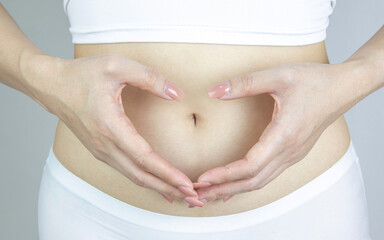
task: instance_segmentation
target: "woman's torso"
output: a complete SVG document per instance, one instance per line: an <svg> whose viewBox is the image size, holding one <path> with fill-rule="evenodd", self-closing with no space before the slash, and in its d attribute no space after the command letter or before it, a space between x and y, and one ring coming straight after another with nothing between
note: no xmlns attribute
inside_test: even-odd
<svg viewBox="0 0 384 240"><path fill-rule="evenodd" d="M128 86L123 90L122 99L126 113L136 128L158 154L185 173L192 181L196 181L199 175L207 170L242 158L256 142L271 119L274 103L272 97L266 94L233 100L210 99L207 94L208 87L238 74L255 71L290 62L314 62L329 63L324 42L304 46L290 47L247 46L214 44L168 43L145 43L87 44L75 45L75 58L110 53L117 53L158 70L185 92L183 102L164 100L140 89ZM262 189L236 195L228 202L217 201L211 202L200 208L187 208L188 204L180 201L175 201L171 204L164 200L162 196L156 192L136 185L117 171L93 157L63 122L59 121L56 132L53 150L60 162L73 173L95 187L109 195L134 206L159 213L182 216L218 216L246 211L262 206L279 199L301 187L325 171L341 158L349 146L350 136L344 117L342 116L326 129L307 156L301 161L293 165Z"/></svg>

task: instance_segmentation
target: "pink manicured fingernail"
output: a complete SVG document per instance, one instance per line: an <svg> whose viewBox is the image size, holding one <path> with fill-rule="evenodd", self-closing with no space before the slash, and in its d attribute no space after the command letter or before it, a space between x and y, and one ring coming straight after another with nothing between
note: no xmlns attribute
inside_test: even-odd
<svg viewBox="0 0 384 240"><path fill-rule="evenodd" d="M222 82L215 85L209 88L208 93L208 94L210 98L216 98L224 96L229 94L231 90L231 86L229 80Z"/></svg>
<svg viewBox="0 0 384 240"><path fill-rule="evenodd" d="M173 83L167 80L166 84L165 85L164 90L163 90L165 94L175 100L181 101L183 98L183 93L181 89L179 88Z"/></svg>
<svg viewBox="0 0 384 240"><path fill-rule="evenodd" d="M196 182L198 183L193 183L193 187L196 188L208 187L212 185L211 183L205 182Z"/></svg>
<svg viewBox="0 0 384 240"><path fill-rule="evenodd" d="M173 199L166 195L162 193L160 193L168 202L173 203Z"/></svg>
<svg viewBox="0 0 384 240"><path fill-rule="evenodd" d="M184 200L185 202L195 206L202 207L204 206L204 203L195 198L191 197L186 197Z"/></svg>
<svg viewBox="0 0 384 240"><path fill-rule="evenodd" d="M182 192L187 195L193 196L197 196L197 193L193 190L189 188L185 187L179 187L178 189Z"/></svg>
<svg viewBox="0 0 384 240"><path fill-rule="evenodd" d="M227 201L235 195L229 195L223 198L223 202L226 202Z"/></svg>

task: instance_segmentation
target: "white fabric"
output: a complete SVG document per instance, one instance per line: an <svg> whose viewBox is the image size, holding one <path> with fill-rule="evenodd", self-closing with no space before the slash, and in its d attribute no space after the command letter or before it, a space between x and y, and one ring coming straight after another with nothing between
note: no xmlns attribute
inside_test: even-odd
<svg viewBox="0 0 384 240"><path fill-rule="evenodd" d="M180 42L251 45L279 45L283 46L304 45L319 42L326 38L326 29L329 22L329 18L336 4L336 0L189 0L63 0L64 10L69 19L72 42L77 44L92 43L137 42Z"/></svg>
<svg viewBox="0 0 384 240"><path fill-rule="evenodd" d="M256 209L240 213L215 217L184 217L161 214L149 211L127 204L112 197L95 188L73 174L62 165L55 156L51 148L45 165L39 194L38 217L40 240L81 240L88 239L97 240L101 239L136 240L196 240L252 240L256 239L279 240L345 240L361 240L370 239L368 216L365 190L358 157L351 140L349 149L339 161L319 176L297 190L278 200Z"/></svg>

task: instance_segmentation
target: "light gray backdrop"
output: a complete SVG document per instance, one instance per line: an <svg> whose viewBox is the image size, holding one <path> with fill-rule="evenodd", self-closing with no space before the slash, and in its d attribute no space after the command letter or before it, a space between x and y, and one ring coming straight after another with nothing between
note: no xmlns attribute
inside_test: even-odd
<svg viewBox="0 0 384 240"><path fill-rule="evenodd" d="M57 117L47 112L35 102L19 92L4 85L0 84L0 211L0 239L9 240L37 240L37 202L39 185L43 166L54 137L55 127L58 121ZM384 89L380 89L357 104L345 114L357 153L360 158L367 194L372 235L374 239L384 239L384 120ZM62 1L56 0L0 0L16 21L27 36L47 54L64 58L73 58L73 46L68 30L69 24L62 7ZM348 57L370 38L384 22L384 0L338 0L335 11L331 17L326 43L331 63L338 63L343 61Z"/></svg>

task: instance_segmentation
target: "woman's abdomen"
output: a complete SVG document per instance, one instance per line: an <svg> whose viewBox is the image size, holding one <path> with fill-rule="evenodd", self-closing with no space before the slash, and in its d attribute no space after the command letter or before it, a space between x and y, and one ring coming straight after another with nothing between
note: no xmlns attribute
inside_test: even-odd
<svg viewBox="0 0 384 240"><path fill-rule="evenodd" d="M258 140L271 118L274 104L273 98L265 94L233 100L210 99L206 91L210 86L242 73L258 71L273 66L290 62L328 62L324 42L300 47L274 47L169 43L136 43L89 45L75 45L76 57L82 57L110 53L122 54L133 60L158 70L184 91L184 98L182 102L166 100L129 85L123 89L122 98L125 112L137 130L152 147L156 153L185 173L194 182L204 171L241 159ZM109 166L95 159L63 123L59 122L55 138L54 152L63 165L76 175L100 190L126 203L148 210L165 214L185 216L215 216L241 212L259 207L283 197L311 180L333 165L347 150L350 138L344 118L343 115L325 130L312 150L303 160L289 168L262 189L237 195L225 204L220 201L210 202L202 208L188 208L186 203L175 201L171 205L155 191L138 186Z"/></svg>

